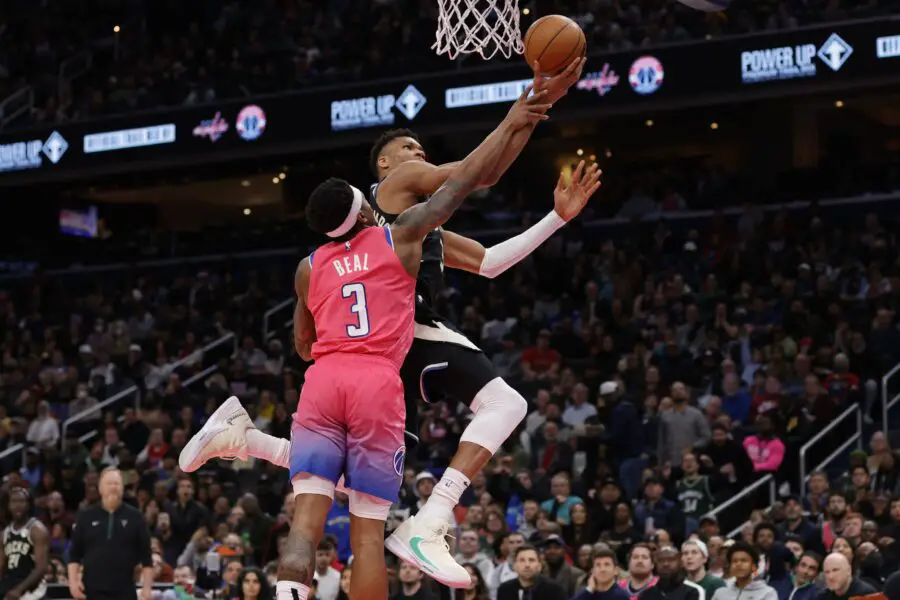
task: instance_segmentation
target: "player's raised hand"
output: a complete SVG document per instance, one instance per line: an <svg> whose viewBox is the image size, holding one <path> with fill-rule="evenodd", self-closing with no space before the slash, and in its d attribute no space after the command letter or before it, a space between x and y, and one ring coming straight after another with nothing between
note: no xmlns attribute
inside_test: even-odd
<svg viewBox="0 0 900 600"><path fill-rule="evenodd" d="M547 100L547 91L537 91L531 96L532 86L528 86L513 105L510 110L505 120L513 129L520 129L527 126L549 118L546 113L552 105Z"/></svg>
<svg viewBox="0 0 900 600"><path fill-rule="evenodd" d="M535 72L535 78L533 86L534 90L546 90L548 94L547 100L550 104L554 104L564 96L572 86L580 80L586 60L584 56L575 59L560 73L552 77L547 78L539 74L540 67L536 60L532 66Z"/></svg>
<svg viewBox="0 0 900 600"><path fill-rule="evenodd" d="M580 213L589 199L601 186L600 177L602 172L596 163L585 170L585 161L581 160L572 176L571 184L567 185L561 172L554 194L555 211L562 219L568 222Z"/></svg>

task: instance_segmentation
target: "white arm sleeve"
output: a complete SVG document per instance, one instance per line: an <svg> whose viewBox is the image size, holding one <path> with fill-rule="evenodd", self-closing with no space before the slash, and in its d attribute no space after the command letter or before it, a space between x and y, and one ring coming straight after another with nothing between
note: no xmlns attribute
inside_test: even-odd
<svg viewBox="0 0 900 600"><path fill-rule="evenodd" d="M540 221L522 233L496 245L485 249L485 255L479 270L479 274L488 278L493 278L500 275L530 254L566 223L555 211L551 211Z"/></svg>

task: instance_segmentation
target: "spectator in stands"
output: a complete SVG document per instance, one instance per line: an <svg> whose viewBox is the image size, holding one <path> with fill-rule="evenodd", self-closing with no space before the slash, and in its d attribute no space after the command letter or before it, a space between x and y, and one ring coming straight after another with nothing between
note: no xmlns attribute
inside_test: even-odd
<svg viewBox="0 0 900 600"><path fill-rule="evenodd" d="M737 600L745 594L759 600L777 600L778 596L775 590L767 585L765 581L755 579L759 555L754 547L742 541L738 541L731 545L724 554L730 577L726 586L716 591L712 600Z"/></svg>
<svg viewBox="0 0 900 600"><path fill-rule="evenodd" d="M848 508L846 498L839 491L830 491L828 494L826 514L821 528L822 534L823 546L830 551L835 540L843 531L848 513Z"/></svg>
<svg viewBox="0 0 900 600"><path fill-rule="evenodd" d="M423 586L423 573L414 565L405 561L401 561L398 571L398 577L400 584L400 590L390 598L393 600L405 600L409 599L418 600L436 600L436 598L427 588ZM321 593L321 580L319 583L319 590L316 597L323 600L328 598ZM331 600L334 600L337 596L336 592Z"/></svg>
<svg viewBox="0 0 900 600"><path fill-rule="evenodd" d="M760 555L760 566L757 575L769 582L775 582L787 578L793 567L795 561L793 555L782 543L777 541L777 530L774 524L764 521L755 526L753 532L753 542Z"/></svg>
<svg viewBox="0 0 900 600"><path fill-rule="evenodd" d="M630 600L634 600L644 592L657 584L659 579L653 572L655 567L653 553L649 545L642 543L637 543L630 550L627 561L627 576L619 581L619 585L628 595Z"/></svg>
<svg viewBox="0 0 900 600"><path fill-rule="evenodd" d="M525 538L521 532L514 532L506 535L499 545L501 549L497 556L497 560L492 571L490 579L485 582L491 597L496 597L497 590L501 584L516 578L514 561L515 551L520 547L525 544Z"/></svg>
<svg viewBox="0 0 900 600"><path fill-rule="evenodd" d="M463 531L460 535L458 542L458 551L454 559L460 564L473 564L478 568L482 576L485 581L490 581L493 568L492 562L488 556L479 550L479 537L477 531L471 529Z"/></svg>
<svg viewBox="0 0 900 600"><path fill-rule="evenodd" d="M822 556L812 551L806 551L799 557L793 570L792 576L770 583L778 595L778 600L814 600L820 592L817 583L822 567Z"/></svg>
<svg viewBox="0 0 900 600"><path fill-rule="evenodd" d="M635 525L637 529L651 535L657 530L661 529L671 532L675 531L682 532L685 526L684 517L676 503L663 496L664 487L662 481L656 477L648 477L644 483L644 498L635 507Z"/></svg>
<svg viewBox="0 0 900 600"><path fill-rule="evenodd" d="M688 539L682 546L681 556L684 570L686 574L687 580L700 586L704 591L704 597L711 600L717 590L725 586L725 582L720 578L707 573L707 566L709 558L709 551L707 545L699 539Z"/></svg>
<svg viewBox="0 0 900 600"><path fill-rule="evenodd" d="M463 600L490 600L495 598L495 596L490 596L485 582L482 578L479 570L472 565L467 564L463 566L469 573L471 577L470 587L463 590L461 596Z"/></svg>
<svg viewBox="0 0 900 600"><path fill-rule="evenodd" d="M703 588L685 578L680 551L670 546L659 548L656 557L656 568L659 579L658 583L640 595L641 600L701 600L705 597Z"/></svg>
<svg viewBox="0 0 900 600"><path fill-rule="evenodd" d="M571 485L571 481L567 473L559 473L554 475L551 481L551 489L552 499L544 501L541 505L541 509L548 514L548 518L563 525L569 525L571 521L570 509L579 504L584 505L584 501L580 497L572 495Z"/></svg>
<svg viewBox="0 0 900 600"><path fill-rule="evenodd" d="M49 402L45 401L38 402L37 416L30 424L26 436L27 441L42 447L51 447L58 444L60 436L59 424L52 414Z"/></svg>
<svg viewBox="0 0 900 600"><path fill-rule="evenodd" d="M602 548L593 553L591 560L591 569L586 579L585 588L572 600L628 600L628 595L616 583L616 578L618 563L615 552L608 548Z"/></svg>
<svg viewBox="0 0 900 600"><path fill-rule="evenodd" d="M527 592L532 600L556 600L566 597L563 590L555 583L547 579L541 575L541 564L538 552L534 547L526 545L517 549L515 559L517 578L499 585L497 596L497 600L521 600L522 595Z"/></svg>
<svg viewBox="0 0 900 600"><path fill-rule="evenodd" d="M320 542L316 550L315 567L315 577L317 581L317 598L320 600L336 600L340 587L340 572L330 565L336 560L335 549L335 545L329 538L325 537ZM402 563L400 571L401 581L403 581L403 568L407 563ZM406 596L415 595L418 588L407 594Z"/></svg>
<svg viewBox="0 0 900 600"><path fill-rule="evenodd" d="M748 436L744 440L743 445L756 473L763 474L775 474L781 466L785 453L785 445L775 434L774 424L771 417L764 413L759 416L756 421L757 434Z"/></svg>
<svg viewBox="0 0 900 600"><path fill-rule="evenodd" d="M800 542L805 549L819 551L822 547L822 539L816 526L804 515L802 503L797 496L790 496L784 499L785 520L778 527L779 538L783 539L788 535L793 535L798 537Z"/></svg>
<svg viewBox="0 0 900 600"><path fill-rule="evenodd" d="M853 577L851 564L843 554L831 553L824 560L824 577L826 589L819 594L817 600L848 600L853 597L859 597L873 594L877 591L869 585Z"/></svg>
<svg viewBox="0 0 900 600"><path fill-rule="evenodd" d="M564 540L559 535L549 535L541 544L543 551L543 560L545 564L543 574L562 588L566 598L570 598L576 593L580 583L586 574L576 567L566 564L566 548Z"/></svg>
<svg viewBox="0 0 900 600"><path fill-rule="evenodd" d="M685 449L693 448L699 450L703 448L710 442L711 436L709 426L702 412L687 403L689 399L689 393L685 385L681 382L676 382L672 384L670 392L673 403L672 409L662 413L660 423L659 458L660 464L678 465L681 461L681 456Z"/></svg>
<svg viewBox="0 0 900 600"><path fill-rule="evenodd" d="M850 540L842 536L837 536L834 540L829 550L830 553L835 553L843 555L851 565L855 565L855 547Z"/></svg>
<svg viewBox="0 0 900 600"><path fill-rule="evenodd" d="M183 547L188 543L192 535L208 520L208 512L205 507L194 499L195 491L193 481L188 478L183 478L178 481L177 488L177 500L168 504L165 509L170 514L173 540L173 544Z"/></svg>

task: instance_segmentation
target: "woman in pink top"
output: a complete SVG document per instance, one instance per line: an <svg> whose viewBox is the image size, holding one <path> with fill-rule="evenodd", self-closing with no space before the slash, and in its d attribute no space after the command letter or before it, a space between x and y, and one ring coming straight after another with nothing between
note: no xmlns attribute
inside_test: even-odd
<svg viewBox="0 0 900 600"><path fill-rule="evenodd" d="M783 461L785 453L784 443L774 435L774 428L771 417L764 414L758 417L756 423L758 431L758 435L746 437L743 442L744 448L751 461L756 472L773 473L777 471Z"/></svg>

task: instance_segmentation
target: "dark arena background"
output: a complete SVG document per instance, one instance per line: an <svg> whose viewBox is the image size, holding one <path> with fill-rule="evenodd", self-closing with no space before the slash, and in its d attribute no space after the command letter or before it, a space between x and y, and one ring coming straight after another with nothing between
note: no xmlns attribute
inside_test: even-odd
<svg viewBox="0 0 900 600"><path fill-rule="evenodd" d="M809 2L737 0L723 13L703 13L669 0L521 0L522 30L542 14L567 14L585 31L589 55L583 73L496 187L473 194L446 226L491 246L518 233L552 209L555 180L583 159L601 165L604 185L582 213L525 261L493 281L448 269L439 309L489 355L499 373L531 403L528 416L462 498L452 545L459 563L473 565L473 589L451 592L389 555L391 598L505 600L500 584L520 578L509 555L514 532L536 546L559 599L576 598L590 581L592 547L601 541L617 552L625 579L631 546L644 541L654 550L700 536L708 552L707 571L727 579L726 548L737 539L756 545L764 557L759 575L778 591L803 551L845 553L856 575L878 588L900 565L900 410L900 330L900 21L895 0ZM430 50L438 10L433 0L247 1L8 0L0 8L0 383L0 467L4 488L26 486L50 535L49 598L71 598L66 570L76 512L98 501L98 471L115 464L123 471L126 501L141 509L152 536L155 598L252 598L238 583L242 571L257 566L271 582L293 509L287 472L259 461L215 462L188 476L177 468L178 452L224 398L237 394L260 429L287 438L306 366L293 349L294 272L299 261L321 242L305 227L305 200L320 180L337 175L367 190L369 146L385 128L411 127L435 164L461 159L500 121L534 76L520 58L438 57ZM420 404L421 445L407 456L405 482L388 527L414 514L448 464L470 415L464 406ZM325 528L335 550L320 552L317 599L350 599L341 574L351 562L347 500L339 494ZM664 424L675 394L687 394L703 425L679 434L690 448L675 447ZM686 494L698 466L708 492Z"/></svg>

